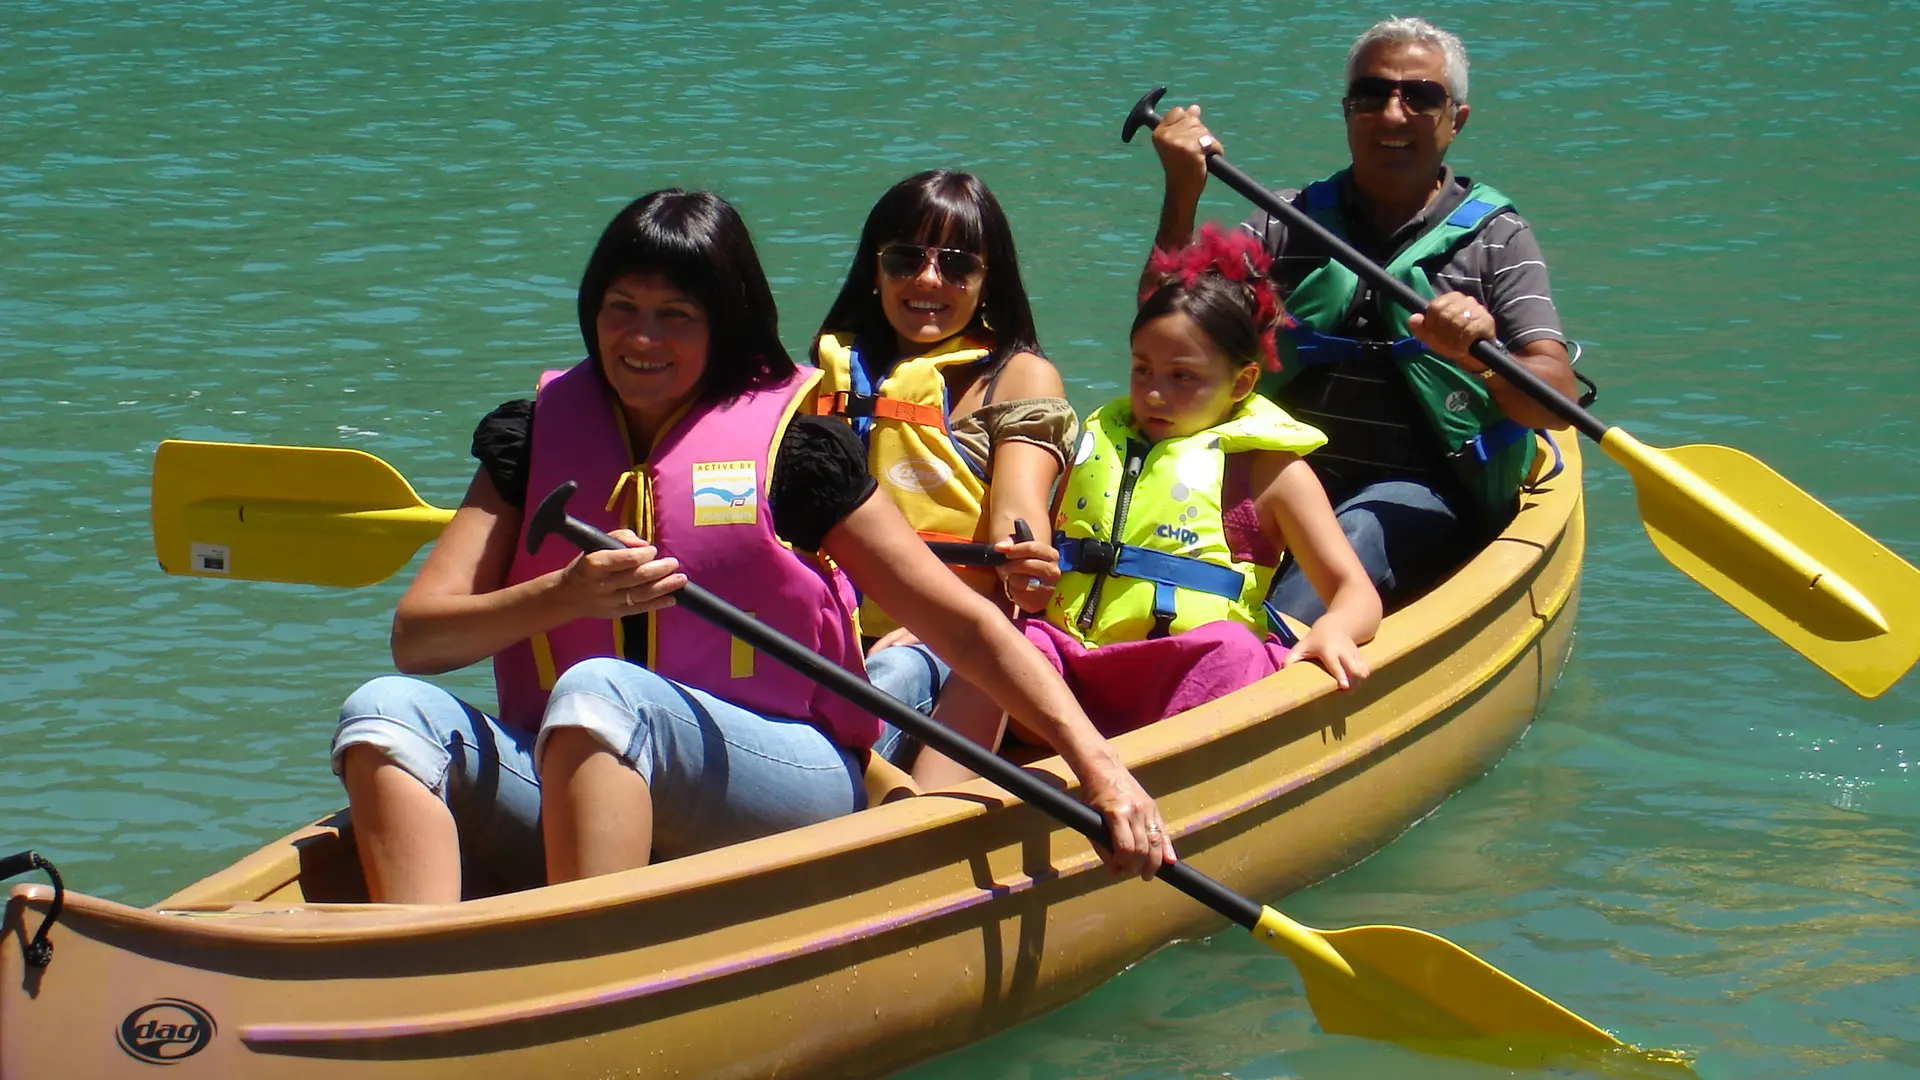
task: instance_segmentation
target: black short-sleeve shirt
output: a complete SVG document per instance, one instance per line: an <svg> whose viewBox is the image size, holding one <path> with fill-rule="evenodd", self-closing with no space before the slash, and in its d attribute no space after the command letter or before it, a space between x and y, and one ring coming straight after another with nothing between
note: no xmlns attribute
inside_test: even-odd
<svg viewBox="0 0 1920 1080"><path fill-rule="evenodd" d="M874 494L877 484L868 471L866 450L856 434L844 423L832 418L800 415L791 422L781 444L768 485L768 500L776 534L784 541L804 551L817 551L827 533ZM528 468L534 412L532 400L506 401L483 418L475 429L471 450L507 503L524 509L527 499Z"/></svg>

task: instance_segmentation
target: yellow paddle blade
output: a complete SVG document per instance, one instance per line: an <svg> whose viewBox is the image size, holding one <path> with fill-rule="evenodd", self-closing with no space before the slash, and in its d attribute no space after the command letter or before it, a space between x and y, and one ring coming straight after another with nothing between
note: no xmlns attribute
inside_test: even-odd
<svg viewBox="0 0 1920 1080"><path fill-rule="evenodd" d="M151 501L155 552L164 571L173 574L353 587L379 582L404 567L421 545L436 537L453 513L424 503L400 474L378 457L352 449L309 448L168 440L160 445L155 457Z"/></svg>
<svg viewBox="0 0 1920 1080"><path fill-rule="evenodd" d="M1400 926L1365 926L1329 931L1314 930L1267 906L1253 936L1295 961L1316 1019L1326 1032L1392 1041L1420 1050L1515 1068L1533 1068L1577 1058L1612 1072L1680 1077L1693 1075L1684 1058L1670 1052L1638 1051L1455 944L1430 933Z"/></svg>
<svg viewBox="0 0 1920 1080"><path fill-rule="evenodd" d="M1665 449L1646 446L1614 427L1600 441L1603 449L1632 473L1642 520L1656 548L1674 565L1863 697L1876 697L1897 682L1920 657L1920 571L1752 456L1731 448L1707 444Z"/></svg>

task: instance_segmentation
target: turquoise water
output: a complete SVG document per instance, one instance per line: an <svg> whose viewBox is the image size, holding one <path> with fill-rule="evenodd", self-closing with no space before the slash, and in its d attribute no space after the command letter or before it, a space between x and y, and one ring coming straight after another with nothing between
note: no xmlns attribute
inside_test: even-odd
<svg viewBox="0 0 1920 1080"><path fill-rule="evenodd" d="M337 699L386 663L386 622L400 582L350 593L168 578L155 568L145 516L151 451L165 437L361 447L393 461L432 502L452 504L472 471L465 440L477 416L579 351L571 289L603 220L630 197L664 184L713 187L736 201L754 229L798 350L832 295L867 207L888 184L925 166L968 166L985 176L1012 214L1046 343L1084 407L1117 389L1131 290L1159 197L1151 151L1116 140L1125 109L1151 84L1201 103L1238 163L1278 183L1312 178L1342 163L1337 97L1346 42L1383 10L1057 3L1001 14L962 4L670 4L561 9L532 3L0 3L0 670L0 852L36 844L84 891L147 903L342 801L323 759ZM1704 1077L1897 1076L1920 1067L1920 685L1910 679L1877 701L1857 700L1667 566L1645 541L1624 475L1596 462L1588 486L1592 538L1575 653L1551 706L1502 764L1376 858L1286 903L1309 923L1403 922L1443 933L1632 1041L1691 1050ZM1906 304L1920 289L1920 132L1907 94L1920 87L1920 4L1896 3L1441 3L1426 13L1462 31L1474 55L1473 118L1452 160L1517 198L1548 251L1562 311L1606 393L1596 411L1657 445L1709 440L1747 448L1911 560L1920 561L1920 397ZM1233 936L1166 949L1074 1006L906 1075L916 1078L1486 1076L1316 1031L1291 968ZM1230 191L1211 191L1203 210L1229 220L1246 212ZM483 694L484 672L452 683Z"/></svg>

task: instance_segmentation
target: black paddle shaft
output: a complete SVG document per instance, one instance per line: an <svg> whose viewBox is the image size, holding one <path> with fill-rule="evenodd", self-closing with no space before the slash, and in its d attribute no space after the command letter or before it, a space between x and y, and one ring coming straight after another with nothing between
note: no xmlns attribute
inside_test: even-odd
<svg viewBox="0 0 1920 1080"><path fill-rule="evenodd" d="M1111 847L1103 817L1090 807L879 690L869 682L689 581L675 596L677 605L810 679L841 698L884 719L1027 802L1036 805L1100 845ZM538 506L529 522L527 538L529 553L535 551L549 533L556 533L584 551L619 550L625 546L597 528L566 513L566 504L577 487L571 480L554 489ZM1255 928L1263 908L1183 863L1162 866L1159 877L1246 929Z"/></svg>
<svg viewBox="0 0 1920 1080"><path fill-rule="evenodd" d="M1329 254L1410 312L1423 314L1428 304L1423 297L1288 201L1283 200L1219 154L1211 152L1206 155L1206 169L1259 208L1287 223L1288 228L1312 239ZM1524 367L1496 342L1481 339L1471 346L1472 355L1508 381L1598 442L1605 434L1608 426ZM1123 124L1122 140L1129 143L1140 126L1156 128L1163 119L1154 107L1167 90L1158 86L1138 100Z"/></svg>
<svg viewBox="0 0 1920 1080"><path fill-rule="evenodd" d="M981 567L991 567L1001 565L1007 561L1006 556L989 545L981 543L950 541L931 541L927 545L943 563L950 566Z"/></svg>

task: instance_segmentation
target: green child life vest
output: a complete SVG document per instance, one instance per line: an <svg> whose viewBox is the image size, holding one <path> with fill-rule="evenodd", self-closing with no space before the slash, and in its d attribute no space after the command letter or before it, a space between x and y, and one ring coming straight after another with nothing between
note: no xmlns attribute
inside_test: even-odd
<svg viewBox="0 0 1920 1080"><path fill-rule="evenodd" d="M1230 618L1261 633L1265 625L1263 606L1275 567L1236 561L1225 531L1223 496L1229 454L1260 450L1304 454L1326 443L1320 430L1298 422L1265 398L1252 393L1221 424L1195 434L1149 444L1135 429L1128 398L1112 401L1088 417L1056 519L1055 546L1060 552L1061 579L1045 613L1047 620L1091 646L1163 636Z"/></svg>
<svg viewBox="0 0 1920 1080"><path fill-rule="evenodd" d="M1279 374L1262 381L1262 393L1273 394L1309 365L1339 362L1367 348L1389 348L1431 428L1439 438L1454 469L1481 512L1483 526L1503 523L1510 517L1520 485L1531 467L1536 448L1528 430L1507 418L1480 378L1427 351L1408 331L1409 312L1382 296L1378 302L1391 341L1365 342L1338 336L1349 320L1362 282L1352 270L1332 259L1305 277L1286 299L1285 308L1296 325L1289 328L1295 354ZM1459 207L1417 237L1384 268L1429 301L1438 294L1427 267L1469 240L1498 214L1513 207L1512 201L1491 186L1474 182ZM1301 194L1308 214L1344 241L1349 233L1337 194L1344 172L1308 186Z"/></svg>

